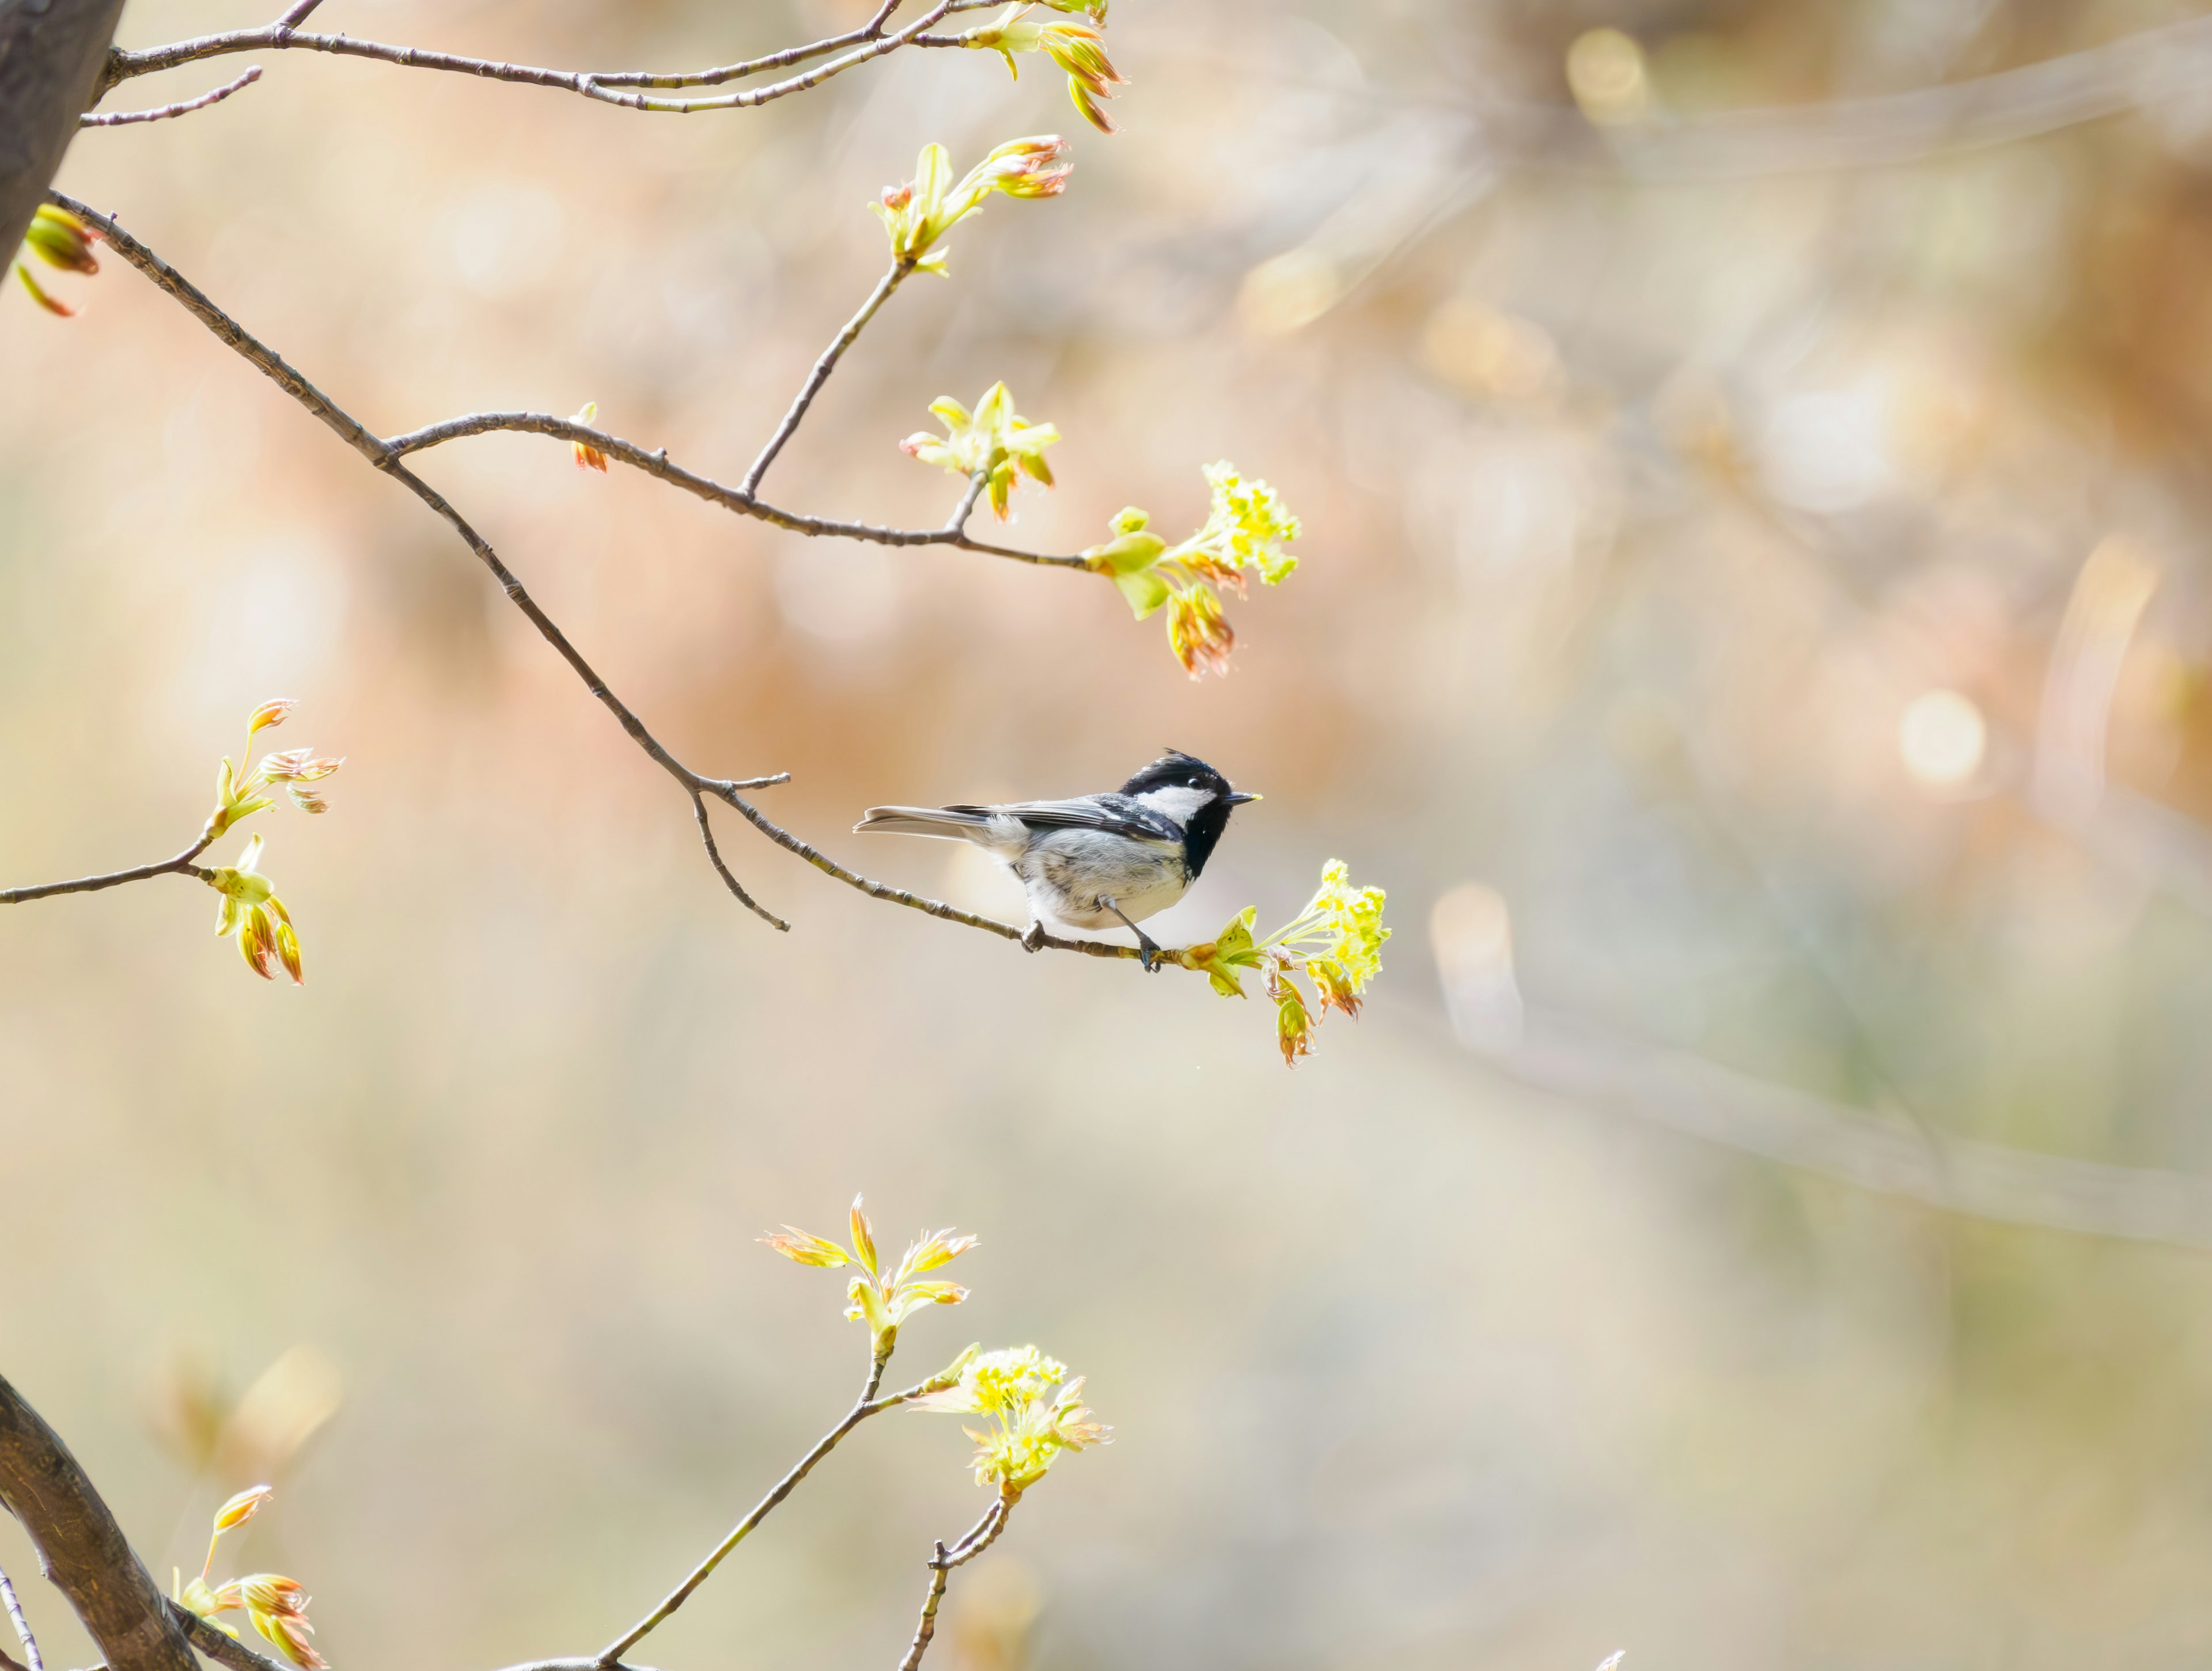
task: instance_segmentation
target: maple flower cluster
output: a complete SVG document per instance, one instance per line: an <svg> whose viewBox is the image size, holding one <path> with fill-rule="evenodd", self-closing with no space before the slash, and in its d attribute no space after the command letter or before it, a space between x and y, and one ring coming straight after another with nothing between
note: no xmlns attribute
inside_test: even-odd
<svg viewBox="0 0 2212 1671"><path fill-rule="evenodd" d="M1029 1346L973 1355L960 1366L957 1383L915 1400L912 1407L919 1411L981 1415L984 1426L963 1428L977 1446L973 1460L977 1485L994 1485L1009 1503L1038 1481L1060 1454L1109 1442L1109 1429L1094 1419L1081 1401L1083 1377L1069 1378L1065 1365Z"/></svg>
<svg viewBox="0 0 2212 1671"><path fill-rule="evenodd" d="M1031 21L1029 15L1039 8L1027 0L1017 0L990 22L966 31L957 39L967 48L999 52L1012 76L1018 80L1018 53L1042 52L1067 76L1070 98L1090 125L1109 135L1117 130L1102 106L1126 81L1109 58L1099 27L1060 21ZM1107 9L1104 0L1042 0L1047 9L1065 13L1087 12L1096 23L1103 24Z"/></svg>
<svg viewBox="0 0 2212 1671"><path fill-rule="evenodd" d="M223 1534L246 1524L273 1494L273 1487L262 1484L240 1492L227 1501L214 1516L212 1535L202 1573L187 1583L173 1569L173 1599L182 1607L234 1638L240 1632L218 1615L242 1609L254 1629L302 1671L324 1671L328 1664L308 1640L314 1632L305 1611L311 1599L296 1580L273 1573L257 1573L216 1585L209 1581L215 1554Z"/></svg>
<svg viewBox="0 0 2212 1671"><path fill-rule="evenodd" d="M973 1459L977 1484L994 1486L1008 1504L1038 1481L1060 1454L1108 1443L1109 1431L1080 1401L1083 1382L1033 1346L984 1352L971 1344L945 1370L901 1399L920 1411L981 1415L984 1425L964 1430L978 1446ZM895 1349L899 1326L913 1310L928 1303L959 1304L969 1291L925 1275L976 1245L978 1238L946 1230L923 1233L910 1245L896 1267L884 1269L860 1197L856 1196L850 1210L850 1247L787 1225L760 1240L796 1263L825 1268L858 1267L848 1287L848 1318L867 1322L872 1331L873 1359L878 1373Z"/></svg>
<svg viewBox="0 0 2212 1671"><path fill-rule="evenodd" d="M97 274L100 266L93 248L99 232L79 217L57 207L41 204L35 210L23 241L23 250L55 269L89 275ZM76 308L48 293L38 281L28 262L19 258L15 264L17 276L28 294L43 308L63 318L75 315Z"/></svg>
<svg viewBox="0 0 2212 1671"><path fill-rule="evenodd" d="M884 190L872 208L884 225L894 260L908 269L945 274L948 252L935 246L946 232L977 211L994 191L1019 200L1056 197L1065 191L1072 165L1065 161L1068 149L1066 140L1049 135L1014 139L999 146L954 184L949 154L940 143L926 144L919 154L914 179Z"/></svg>
<svg viewBox="0 0 2212 1671"><path fill-rule="evenodd" d="M299 943L289 915L269 878L258 868L264 842L257 833L234 866L209 867L198 874L222 896L216 931L218 937L235 939L246 963L264 979L274 979L274 965L280 964L296 986L304 981ZM322 791L313 787L339 769L343 757L317 757L311 747L268 753L249 770L242 771L226 756L218 769L216 805L202 833L210 842L244 819L274 805L279 786L299 811L317 816L329 810ZM292 699L277 699L263 704L250 715L243 759L251 761L253 738L261 731L282 725L297 706Z"/></svg>
<svg viewBox="0 0 2212 1671"><path fill-rule="evenodd" d="M1150 530L1148 513L1132 506L1113 520L1114 538L1082 553L1089 568L1110 578L1139 620L1165 607L1170 647L1190 677L1226 673L1236 636L1220 607L1220 587L1245 595L1250 572L1271 586L1279 584L1297 568L1298 559L1284 549L1302 532L1299 521L1265 482L1245 478L1226 460L1205 467L1212 501L1206 522L1189 538L1172 546Z"/></svg>
<svg viewBox="0 0 2212 1671"><path fill-rule="evenodd" d="M1012 398L1003 380L994 384L979 400L973 413L951 396L940 397L927 409L945 424L944 436L925 429L902 441L900 448L926 465L939 465L951 473L972 478L977 472L986 472L986 490L994 514L1001 521L1008 516L1010 495L1019 474L1025 474L1049 489L1054 482L1043 453L1061 437L1052 423L1030 424L1014 410Z"/></svg>
<svg viewBox="0 0 2212 1671"><path fill-rule="evenodd" d="M1237 970L1249 969L1261 973L1267 997L1277 1005L1277 1040L1287 1066L1311 1053L1310 1034L1332 1006L1356 1020L1366 986L1381 969L1381 948L1392 932L1382 923L1386 896L1380 887L1353 888L1346 865L1333 859L1325 866L1321 886L1297 917L1264 939L1254 937L1256 908L1248 906L1228 923L1215 940L1164 954L1184 968L1206 975L1213 988L1224 996L1245 997ZM1314 990L1310 1001L1295 977L1302 975Z"/></svg>

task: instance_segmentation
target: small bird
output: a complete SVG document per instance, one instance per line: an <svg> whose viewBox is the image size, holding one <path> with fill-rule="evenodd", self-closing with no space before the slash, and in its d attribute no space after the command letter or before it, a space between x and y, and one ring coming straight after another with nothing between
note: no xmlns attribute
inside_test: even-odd
<svg viewBox="0 0 2212 1671"><path fill-rule="evenodd" d="M1199 876L1225 829L1231 809L1262 797L1234 789L1220 773L1192 756L1172 750L1132 776L1119 790L1061 800L931 808L884 806L869 809L854 828L859 832L904 833L972 842L1006 866L1024 885L1033 920L1022 942L1031 951L1040 949L1048 920L1079 928L1104 929L1118 922L1135 933L1146 969L1155 969L1161 949L1136 924L1177 902Z"/></svg>

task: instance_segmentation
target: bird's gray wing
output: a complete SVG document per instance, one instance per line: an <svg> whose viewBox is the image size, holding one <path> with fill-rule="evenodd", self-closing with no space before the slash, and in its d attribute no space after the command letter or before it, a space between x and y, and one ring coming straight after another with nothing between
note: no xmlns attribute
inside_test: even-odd
<svg viewBox="0 0 2212 1671"><path fill-rule="evenodd" d="M1011 815L1032 828L1092 829L1142 841L1178 842L1183 834L1171 821L1132 798L1116 793L1066 800L1024 802L988 806L955 805L943 810L957 815Z"/></svg>

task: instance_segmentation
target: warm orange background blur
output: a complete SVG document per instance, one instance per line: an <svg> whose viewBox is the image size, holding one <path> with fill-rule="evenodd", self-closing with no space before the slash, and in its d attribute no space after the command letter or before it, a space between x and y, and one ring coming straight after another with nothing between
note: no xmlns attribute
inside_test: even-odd
<svg viewBox="0 0 2212 1671"><path fill-rule="evenodd" d="M843 1406L863 1364L833 1276L783 1265L750 1239L783 1219L827 1232L863 1188L887 1237L927 1222L981 1231L969 1305L910 1325L899 1366L924 1372L968 1340L1039 1343L1084 1371L1115 1446L1063 1462L949 1603L948 1667L1579 1670L1626 1646L1629 1668L2175 1667L2212 1653L2212 715L2204 529L2212 396L2212 48L2202 31L2106 49L2189 11L2149 0L1115 4L1121 136L1084 130L1043 63L910 52L763 112L647 118L556 94L295 52L212 62L123 88L121 108L199 92L260 61L260 84L189 120L83 136L61 182L132 229L384 433L483 407L574 411L731 481L884 258L868 199L937 137L964 164L1015 134L1069 132L1079 166L1065 198L991 204L865 336L770 481L783 503L909 524L941 515L955 484L896 450L932 398L1008 383L1066 435L1012 537L1069 551L1132 501L1182 531L1218 456L1271 480L1307 521L1298 574L1239 605L1237 671L1193 685L1105 585L957 553L866 550L777 535L536 436L462 441L421 461L679 754L706 771L795 774L768 807L874 875L1011 914L1018 898L952 848L845 834L866 804L1082 792L1176 744L1264 793L1161 938L1200 938L1245 902L1279 922L1333 854L1389 890L1396 935L1366 1016L1285 1072L1262 1003L1221 1001L1188 975L1043 956L860 898L723 819L725 851L791 935L738 911L701 858L687 809L436 523L120 261L56 284L81 319L0 301L0 883L164 858L199 825L216 759L261 698L301 699L282 741L345 753L330 817L257 819L306 945L306 988L264 987L212 936L213 896L173 879L0 916L0 1364L76 1445L156 1571L197 1561L205 1512L312 1427L240 1559L305 1577L337 1667L482 1668L599 1647L659 1594ZM927 1547L981 1508L953 1423L901 1416L863 1430L641 1656L679 1669L893 1664L910 1632ZM317 27L556 65L704 65L852 24L860 4L326 3ZM271 0L143 0L125 15L130 46L266 21ZM10 1525L0 1543L59 1668L86 1655ZM1943 103L1890 97L2102 50ZM226 1440L209 1423L276 1363Z"/></svg>

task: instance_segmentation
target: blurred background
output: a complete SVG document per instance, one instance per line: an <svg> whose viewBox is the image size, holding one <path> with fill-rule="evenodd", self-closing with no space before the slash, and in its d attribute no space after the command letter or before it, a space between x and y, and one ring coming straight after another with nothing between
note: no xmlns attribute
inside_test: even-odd
<svg viewBox="0 0 2212 1671"><path fill-rule="evenodd" d="M780 502L873 520L936 520L956 485L896 451L931 399L1008 380L1024 415L1059 425L1058 490L1019 495L1014 540L1079 550L1128 502L1176 535L1204 516L1203 464L1231 458L1305 518L1296 577L1238 605L1235 672L1194 685L1107 586L970 555L794 539L523 434L458 442L421 460L649 723L703 771L794 774L767 808L872 875L1018 917L1018 896L959 849L846 834L864 805L1084 792L1177 744L1264 793L1159 938L1203 939L1245 903L1283 921L1332 856L1389 890L1395 938L1367 1012L1286 1072L1262 1001L1224 1001L1185 974L1044 956L862 899L723 819L723 850L789 936L737 909L702 860L688 811L438 524L121 262L52 282L80 318L0 306L0 883L152 861L184 845L254 703L301 699L281 742L345 754L329 817L257 819L307 951L305 989L264 986L212 935L213 897L180 880L21 907L0 919L0 1365L70 1439L164 1578L229 1491L277 1480L236 1560L301 1577L338 1671L589 1653L647 1608L845 1406L865 1364L835 1276L783 1264L752 1240L786 1219L826 1234L864 1189L885 1241L926 1223L979 1231L966 1307L916 1320L892 1373L926 1374L969 1340L1038 1343L1083 1372L1115 1447L1063 1462L947 1603L947 1671L1172 1668L2171 1668L2212 1654L2212 615L2205 532L2212 386L2212 15L2152 0L1117 1L1118 137L1084 129L1043 60L911 52L766 109L676 118L303 52L207 63L123 88L121 108L200 92L261 61L259 85L189 120L84 135L63 173L384 434L479 408L573 411L732 481L884 260L870 199L940 138L961 166L1014 134L1068 132L1078 170L1060 200L991 204L869 329L769 480ZM928 1547L981 1510L955 1423L902 1415L864 1428L640 1656L677 1671L894 1664L911 1632ZM318 27L558 66L702 66L856 24L860 2L327 0ZM133 0L126 45L267 21L268 0ZM90 1657L9 1523L0 1545L58 1668Z"/></svg>

